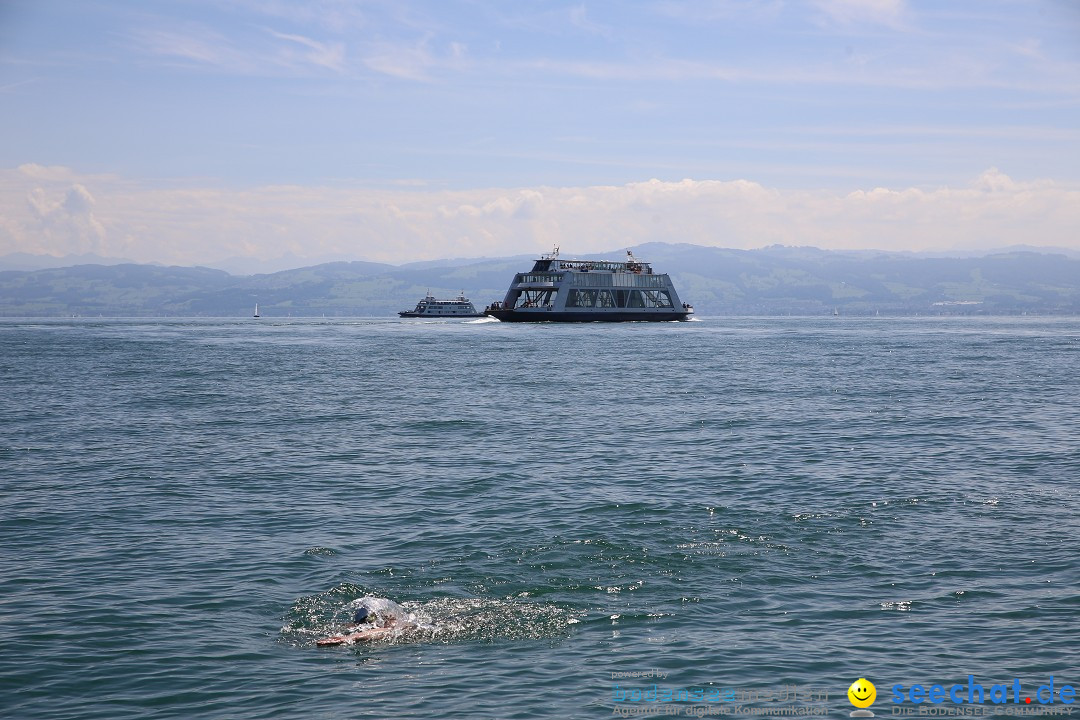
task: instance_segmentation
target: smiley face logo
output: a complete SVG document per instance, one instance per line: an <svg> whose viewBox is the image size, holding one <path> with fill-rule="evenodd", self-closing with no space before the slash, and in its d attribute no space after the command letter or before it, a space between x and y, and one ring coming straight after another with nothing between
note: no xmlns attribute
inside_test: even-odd
<svg viewBox="0 0 1080 720"><path fill-rule="evenodd" d="M859 678L848 689L848 698L853 705L858 708L866 708L873 704L876 698L876 688L872 683L864 678Z"/></svg>

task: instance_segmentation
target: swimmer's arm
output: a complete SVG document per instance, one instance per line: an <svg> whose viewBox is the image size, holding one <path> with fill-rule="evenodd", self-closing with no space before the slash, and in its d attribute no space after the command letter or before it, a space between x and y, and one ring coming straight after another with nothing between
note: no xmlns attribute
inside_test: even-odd
<svg viewBox="0 0 1080 720"><path fill-rule="evenodd" d="M393 633L393 629L389 627L383 628L372 628L359 631L348 636L350 642L364 642L376 640L387 636Z"/></svg>
<svg viewBox="0 0 1080 720"><path fill-rule="evenodd" d="M370 642L385 637L393 632L393 628L369 628L360 631L332 636L315 641L317 646L331 646L361 642Z"/></svg>

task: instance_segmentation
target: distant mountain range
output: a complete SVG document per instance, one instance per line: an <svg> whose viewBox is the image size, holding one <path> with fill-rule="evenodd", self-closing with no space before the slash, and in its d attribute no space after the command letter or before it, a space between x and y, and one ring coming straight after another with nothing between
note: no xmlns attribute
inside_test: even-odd
<svg viewBox="0 0 1080 720"><path fill-rule="evenodd" d="M656 271L670 273L681 296L704 315L738 315L831 314L856 315L1080 313L1080 258L1061 252L1015 250L974 257L942 257L868 251L850 252L779 246L747 251L678 244L651 243L632 248L636 256L652 263ZM0 316L248 316L257 301L262 316L388 316L412 306L428 292L443 298L464 292L479 308L503 296L514 273L531 268L532 255L492 259L432 261L399 266L365 262L337 262L243 277L212 268L100 263L0 272ZM611 260L625 258L625 250L586 257Z"/></svg>
<svg viewBox="0 0 1080 720"><path fill-rule="evenodd" d="M40 254L20 253L11 253L0 257L0 271L30 271L90 264L106 265L133 264L134 260L119 258L110 258L90 253L79 255L69 255L61 257Z"/></svg>

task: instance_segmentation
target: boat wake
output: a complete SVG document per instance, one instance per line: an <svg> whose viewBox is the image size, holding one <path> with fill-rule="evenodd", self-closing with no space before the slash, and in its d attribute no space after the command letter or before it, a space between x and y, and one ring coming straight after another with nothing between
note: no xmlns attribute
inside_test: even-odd
<svg viewBox="0 0 1080 720"><path fill-rule="evenodd" d="M566 635L570 626L581 621L574 613L551 604L523 602L511 599L464 598L439 598L427 601L403 601L399 605L407 614L411 626L395 633L380 642L394 644L408 642L461 642L551 638ZM312 646L317 639L340 632L350 624L358 603L371 603L372 598L356 586L343 585L324 594L299 598L287 614L281 630L281 640L300 647Z"/></svg>

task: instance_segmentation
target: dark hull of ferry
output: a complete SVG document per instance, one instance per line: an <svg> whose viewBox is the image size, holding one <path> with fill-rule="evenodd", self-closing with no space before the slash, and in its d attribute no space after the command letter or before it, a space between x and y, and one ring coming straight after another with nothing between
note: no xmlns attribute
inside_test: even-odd
<svg viewBox="0 0 1080 720"><path fill-rule="evenodd" d="M692 313L680 310L654 312L612 311L589 312L521 311L509 309L487 310L484 314L505 322L628 322L643 321L664 322L688 320Z"/></svg>
<svg viewBox="0 0 1080 720"><path fill-rule="evenodd" d="M399 317L443 318L471 318L484 317L485 313L465 314L449 314L427 313L421 313L409 311L398 312Z"/></svg>

